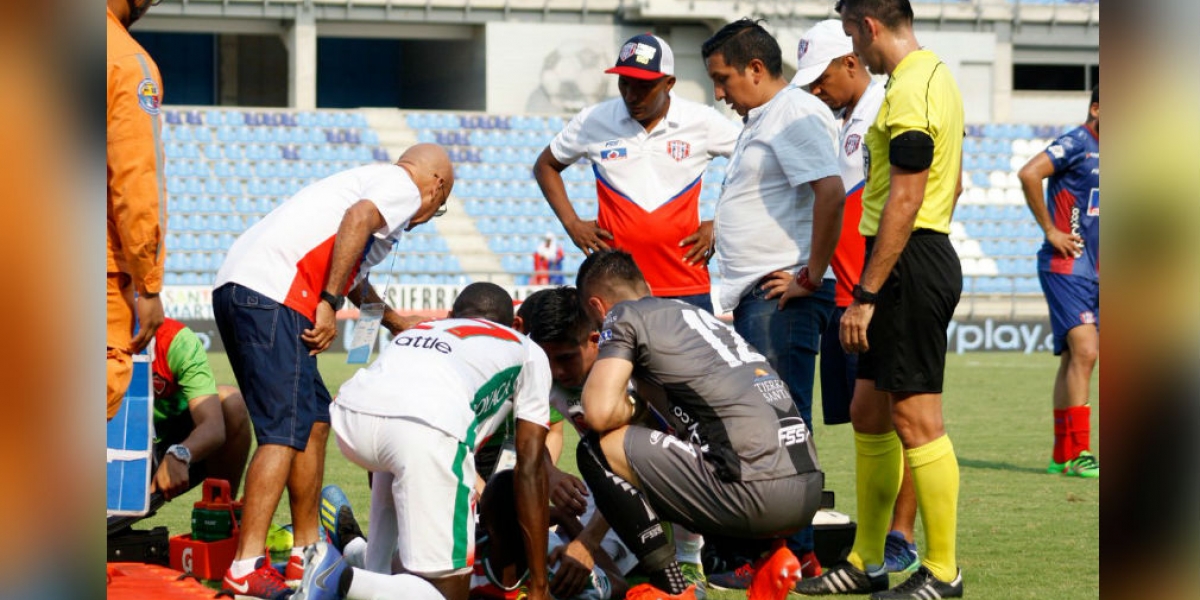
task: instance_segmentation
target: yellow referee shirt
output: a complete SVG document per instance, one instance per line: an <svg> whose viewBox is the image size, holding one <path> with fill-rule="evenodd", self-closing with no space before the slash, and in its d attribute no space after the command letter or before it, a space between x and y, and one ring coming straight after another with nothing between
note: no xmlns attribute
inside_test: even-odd
<svg viewBox="0 0 1200 600"><path fill-rule="evenodd" d="M865 236L876 236L881 215L890 191L890 141L908 130L927 133L934 141L934 151L923 201L916 218L914 229L930 229L948 234L961 166L964 120L961 93L947 66L930 50L918 50L907 55L897 66L888 81L884 100L874 123L867 131L864 156L866 180L862 198L863 212L858 231Z"/></svg>

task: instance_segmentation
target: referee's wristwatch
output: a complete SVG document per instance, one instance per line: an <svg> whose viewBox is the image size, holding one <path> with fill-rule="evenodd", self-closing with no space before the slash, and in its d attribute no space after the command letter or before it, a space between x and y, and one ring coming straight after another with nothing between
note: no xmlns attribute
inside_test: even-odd
<svg viewBox="0 0 1200 600"><path fill-rule="evenodd" d="M321 291L320 295L320 299L328 304L336 311L341 309L345 300L345 296L331 294L325 291Z"/></svg>
<svg viewBox="0 0 1200 600"><path fill-rule="evenodd" d="M862 304L876 304L879 295L875 292L870 292L866 290L860 285L856 284L852 291L852 295L853 299Z"/></svg>

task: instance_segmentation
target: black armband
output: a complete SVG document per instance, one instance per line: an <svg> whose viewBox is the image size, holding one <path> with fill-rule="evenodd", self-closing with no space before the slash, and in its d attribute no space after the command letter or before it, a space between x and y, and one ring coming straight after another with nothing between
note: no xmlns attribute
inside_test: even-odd
<svg viewBox="0 0 1200 600"><path fill-rule="evenodd" d="M922 171L928 169L932 164L934 149L933 139L926 133L919 131L907 131L895 137L891 140L889 149L890 163L894 166L913 171Z"/></svg>

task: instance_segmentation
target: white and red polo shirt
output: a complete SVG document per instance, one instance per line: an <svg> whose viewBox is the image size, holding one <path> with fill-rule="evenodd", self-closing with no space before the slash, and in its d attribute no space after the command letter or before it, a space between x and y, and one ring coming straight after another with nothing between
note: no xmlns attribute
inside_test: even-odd
<svg viewBox="0 0 1200 600"><path fill-rule="evenodd" d="M591 161L597 182L598 225L614 234L610 245L631 253L656 296L678 296L709 293L711 285L706 265L687 266L682 257L688 251L677 244L695 231L700 222L699 203L703 173L713 157L731 155L741 127L706 105L685 100L672 94L667 114L650 132L630 116L621 98L611 99L581 110L550 143L551 153L562 164L571 164L585 157Z"/></svg>
<svg viewBox="0 0 1200 600"><path fill-rule="evenodd" d="M343 171L316 182L302 189L243 233L232 246L217 274L215 288L230 282L240 284L281 303L312 319L329 271L335 237L346 210L364 198L376 205L386 224L372 233L344 293L364 278L368 270L386 256L421 205L420 193L407 171L395 164L373 164Z"/></svg>

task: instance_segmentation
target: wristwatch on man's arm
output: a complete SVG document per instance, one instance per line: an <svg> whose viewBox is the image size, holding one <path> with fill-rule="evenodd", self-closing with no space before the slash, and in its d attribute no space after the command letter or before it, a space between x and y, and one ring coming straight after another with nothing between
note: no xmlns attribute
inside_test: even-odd
<svg viewBox="0 0 1200 600"><path fill-rule="evenodd" d="M328 304L336 311L341 309L345 301L345 296L331 294L323 290L320 294L320 299Z"/></svg>
<svg viewBox="0 0 1200 600"><path fill-rule="evenodd" d="M852 296L854 300L862 304L876 304L879 295L875 292L870 292L866 290L859 284L854 286L852 292Z"/></svg>
<svg viewBox="0 0 1200 600"><path fill-rule="evenodd" d="M190 450L185 446L178 444L170 445L166 450L166 454L174 457L184 463L185 467L190 467L190 464L192 457Z"/></svg>

